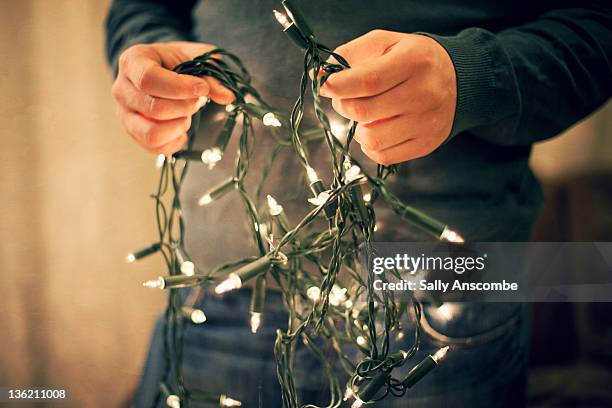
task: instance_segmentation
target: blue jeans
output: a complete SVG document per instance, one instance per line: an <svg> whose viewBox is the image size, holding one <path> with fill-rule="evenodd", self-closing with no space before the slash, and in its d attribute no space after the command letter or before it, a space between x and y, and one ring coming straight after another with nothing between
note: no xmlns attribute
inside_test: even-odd
<svg viewBox="0 0 612 408"><path fill-rule="evenodd" d="M435 369L400 398L390 396L370 407L462 407L477 408L506 407L518 408L525 405L528 324L526 306L519 304L474 304L463 307L447 324L437 326L434 312L426 308L424 315L428 322L418 355L407 364L406 370L447 343L451 345L451 350ZM205 310L208 320L202 325L187 324L184 340L183 374L186 387L226 394L243 402L243 408L257 407L268 408L281 406L280 390L277 381L273 350L276 328L285 328L287 322L280 295L271 291L267 294L264 323L256 335L249 331L248 312L251 290L245 288L220 298L207 295L200 306ZM165 407L164 401L155 401L164 370L162 324L157 323L140 384L134 402L136 408ZM323 371L305 349L297 347L295 374L296 384L300 391L300 402L326 406L328 399L327 383ZM409 325L405 325L407 335L391 350L410 347L412 335ZM211 407L215 405L201 405L190 401L189 407ZM402 378L401 374L394 370L395 377Z"/></svg>

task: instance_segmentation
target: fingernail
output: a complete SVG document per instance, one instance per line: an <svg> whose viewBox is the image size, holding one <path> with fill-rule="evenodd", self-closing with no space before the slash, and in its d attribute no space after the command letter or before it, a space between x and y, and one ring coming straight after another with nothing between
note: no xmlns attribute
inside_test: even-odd
<svg viewBox="0 0 612 408"><path fill-rule="evenodd" d="M205 96L200 96L198 99L197 104L197 108L198 110L202 108L208 101L209 99Z"/></svg>
<svg viewBox="0 0 612 408"><path fill-rule="evenodd" d="M199 96L205 96L209 94L210 89L209 85L205 82L201 82L196 85L194 89L195 94Z"/></svg>

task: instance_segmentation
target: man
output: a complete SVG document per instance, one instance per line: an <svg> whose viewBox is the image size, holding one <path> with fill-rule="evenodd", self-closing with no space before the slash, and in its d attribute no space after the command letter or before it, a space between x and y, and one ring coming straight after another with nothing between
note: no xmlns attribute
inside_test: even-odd
<svg viewBox="0 0 612 408"><path fill-rule="evenodd" d="M301 1L302 9L321 41L345 57L353 68L333 75L321 91L339 115L360 122L355 138L371 161L384 164L401 163L399 173L393 177L392 188L402 199L452 225L469 241L525 241L542 201L541 191L527 164L532 143L555 136L602 105L612 92L612 16L604 2L573 2L391 1L345 1ZM182 77L170 71L173 66L218 46L237 54L252 73L255 87L271 105L288 110L297 94L302 54L286 39L270 12L279 6L279 1L141 1L114 0L107 21L109 59L118 76L112 88L121 121L130 135L148 151L170 155L183 147L193 115L206 97L221 105L232 102L233 95L210 78ZM448 360L402 399L389 398L377 406L398 406L516 407L524 405L526 356L526 313L522 305L468 306L444 324L433 323L423 342L423 351L434 350L442 339L454 349ZM221 299L207 299L205 306L209 320L202 328L189 328L186 336L185 383L189 386L233 394L248 406L280 406L271 351L274 328L285 323L278 295L270 294L263 331L249 338L247 325L248 289ZM253 249L242 243L243 230L235 218L242 210L228 199L223 206L210 206L205 212L187 205L188 242L197 264L204 268L245 255ZM135 405L153 406L161 374L161 338L157 331ZM184 193L192 198L206 189L202 184L228 176L232 160L212 170L193 168ZM418 240L424 237L400 223L389 223L394 217L384 207L377 210L383 240ZM298 380L305 402L326 403L317 369L306 367ZM294 156L287 154L273 171L287 175L298 172ZM201 127L214 135L214 109L206 109ZM274 193L286 194L285 178L275 179L268 188ZM207 146L206 135L199 136L196 145ZM266 139L260 135L258 149L265 150ZM303 202L288 200L288 209Z"/></svg>

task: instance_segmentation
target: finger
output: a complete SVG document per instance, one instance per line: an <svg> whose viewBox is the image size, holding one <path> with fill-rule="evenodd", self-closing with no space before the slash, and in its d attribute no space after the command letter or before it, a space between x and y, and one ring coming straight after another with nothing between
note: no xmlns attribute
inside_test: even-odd
<svg viewBox="0 0 612 408"><path fill-rule="evenodd" d="M208 77L204 77L210 87L210 91L209 96L213 101L219 104L226 105L233 102L235 100L235 96L232 91L223 86L216 78Z"/></svg>
<svg viewBox="0 0 612 408"><path fill-rule="evenodd" d="M400 33L382 30L373 30L340 46L333 51L346 59L351 66L359 64L370 59L374 56L378 56L382 55L391 47L406 35ZM337 62L332 56L329 62Z"/></svg>
<svg viewBox="0 0 612 408"><path fill-rule="evenodd" d="M407 56L403 49L398 48L394 48L386 54L379 56L373 58L349 69L344 70L331 75L321 89L321 95L334 98L351 98L364 97L376 95L386 91L409 79L414 73L410 60Z"/></svg>
<svg viewBox="0 0 612 408"><path fill-rule="evenodd" d="M408 80L378 95L368 97L343 99L335 98L332 101L332 106L334 110L345 118L359 122L368 122L396 116L406 113L416 113L428 111L432 108L429 100L424 100L422 93L419 88L413 85L412 81Z"/></svg>
<svg viewBox="0 0 612 408"><path fill-rule="evenodd" d="M421 130L419 123L418 116L414 115L403 115L383 120L365 124L361 122L357 127L354 138L357 142L368 150L383 150L416 138Z"/></svg>
<svg viewBox="0 0 612 408"><path fill-rule="evenodd" d="M162 154L167 157L168 157L180 150L184 147L187 142L188 138L186 132L174 140L160 147L152 148L146 148L151 152L157 154Z"/></svg>
<svg viewBox="0 0 612 408"><path fill-rule="evenodd" d="M167 120L190 116L197 112L202 105L202 99L198 98L192 98L183 100L179 100L160 98L152 96L138 90L130 81L123 77L119 77L112 88L112 93L117 102L129 110L138 112L150 118L161 120Z"/></svg>
<svg viewBox="0 0 612 408"><path fill-rule="evenodd" d="M362 150L367 156L378 164L387 165L395 164L415 159L426 155L430 152L426 147L425 143L420 139L413 139L405 141L388 149L380 150L370 150L362 146Z"/></svg>
<svg viewBox="0 0 612 408"><path fill-rule="evenodd" d="M189 75L182 75L162 67L158 61L156 61L149 56L132 52L126 57L120 59L120 72L128 78L137 89L149 95L169 99L190 99L208 95L210 90L210 84L201 78Z"/></svg>
<svg viewBox="0 0 612 408"><path fill-rule="evenodd" d="M124 126L130 135L141 145L152 148L160 147L173 141L188 130L191 124L191 117L179 118L166 121L158 121L146 118L136 112L130 111L119 105L118 110L119 116Z"/></svg>

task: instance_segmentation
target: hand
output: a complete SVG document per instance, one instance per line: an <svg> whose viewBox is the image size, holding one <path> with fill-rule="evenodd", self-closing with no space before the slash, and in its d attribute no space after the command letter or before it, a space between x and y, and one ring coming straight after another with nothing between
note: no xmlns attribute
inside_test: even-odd
<svg viewBox="0 0 612 408"><path fill-rule="evenodd" d="M201 108L208 98L220 104L229 104L235 99L233 93L224 87L214 78L202 78L186 75L180 75L172 71L173 67L180 63L193 58L215 48L211 45L191 42L170 42L164 43L135 45L125 50L119 58L119 72L112 88L112 94L117 104L117 113L124 127L139 145L152 152L168 156L181 149L187 141L186 133L191 124L191 116Z"/></svg>
<svg viewBox="0 0 612 408"><path fill-rule="evenodd" d="M450 133L455 113L457 92L454 65L445 49L434 40L425 36L378 30L374 30L339 47L336 52L347 59L352 68L331 75L321 90L321 96L332 98L333 109L344 117L359 122L355 136L365 154L375 162L386 165L402 162L424 156L432 152L446 140Z"/></svg>

